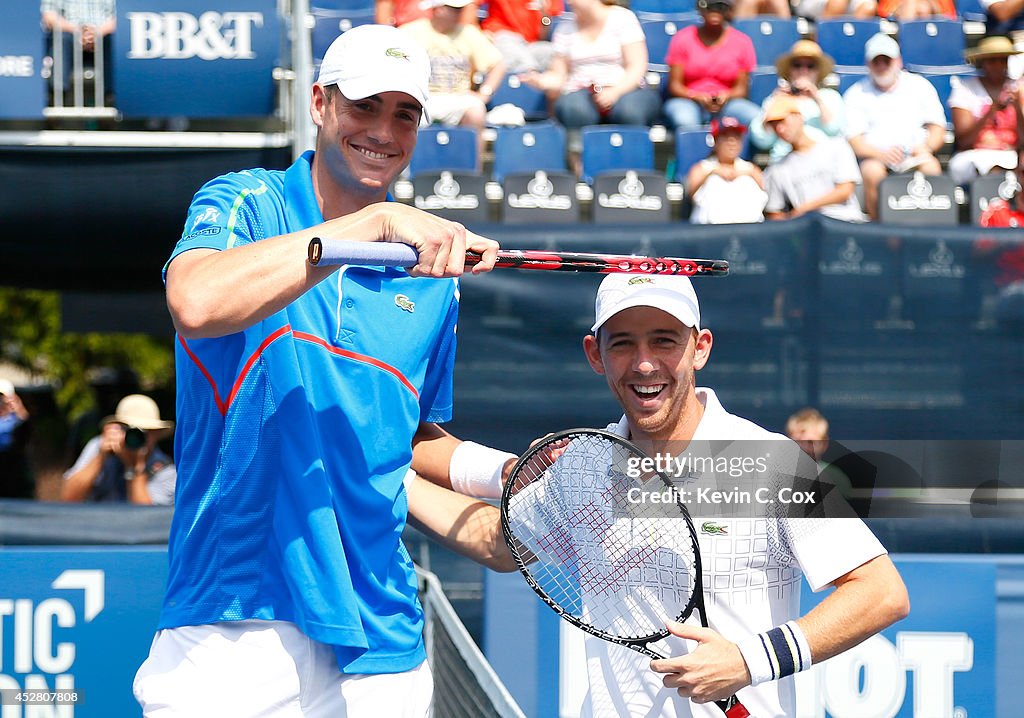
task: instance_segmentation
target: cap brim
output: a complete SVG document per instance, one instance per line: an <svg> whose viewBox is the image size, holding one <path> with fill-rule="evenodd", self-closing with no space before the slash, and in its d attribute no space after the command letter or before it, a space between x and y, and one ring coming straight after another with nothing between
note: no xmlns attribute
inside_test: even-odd
<svg viewBox="0 0 1024 718"><path fill-rule="evenodd" d="M699 321L687 307L679 313L667 310L662 306L657 306L652 303L650 292L645 292L644 294L630 297L617 304L609 311L600 317L591 328L591 332L595 332L605 323L617 314L634 307L650 307L661 311L675 318L686 326L693 328L699 328ZM678 303L678 299L673 297L674 303Z"/></svg>

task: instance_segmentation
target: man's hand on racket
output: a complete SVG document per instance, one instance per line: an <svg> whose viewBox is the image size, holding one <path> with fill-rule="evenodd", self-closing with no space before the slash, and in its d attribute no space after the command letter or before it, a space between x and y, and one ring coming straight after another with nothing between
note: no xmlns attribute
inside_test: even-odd
<svg viewBox="0 0 1024 718"><path fill-rule="evenodd" d="M380 236L383 241L405 243L416 249L419 255L418 264L407 269L410 276L435 277L456 277L464 274L467 249L481 255L481 260L470 271L475 274L492 270L497 257L498 243L469 231L460 223L447 220L399 203L388 203L382 208L376 205L383 213L380 223Z"/></svg>
<svg viewBox="0 0 1024 718"><path fill-rule="evenodd" d="M703 704L727 698L750 684L751 678L745 662L736 644L728 640L712 629L669 621L665 623L672 634L699 644L687 654L669 658L652 660L650 666L652 671L665 674L663 681L664 687L676 689L679 695L690 699L695 703Z"/></svg>

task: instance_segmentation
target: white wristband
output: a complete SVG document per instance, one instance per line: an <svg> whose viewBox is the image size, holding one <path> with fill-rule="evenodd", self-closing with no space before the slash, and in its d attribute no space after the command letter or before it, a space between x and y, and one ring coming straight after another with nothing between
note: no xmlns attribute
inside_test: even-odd
<svg viewBox="0 0 1024 718"><path fill-rule="evenodd" d="M516 459L515 455L465 440L456 447L450 459L449 474L453 490L459 493L480 498L500 498L503 489L502 476L505 464L511 459Z"/></svg>
<svg viewBox="0 0 1024 718"><path fill-rule="evenodd" d="M810 668L812 664L811 652L803 631L793 620L766 632L751 636L737 644L751 676L751 685L755 686L768 681L779 679Z"/></svg>

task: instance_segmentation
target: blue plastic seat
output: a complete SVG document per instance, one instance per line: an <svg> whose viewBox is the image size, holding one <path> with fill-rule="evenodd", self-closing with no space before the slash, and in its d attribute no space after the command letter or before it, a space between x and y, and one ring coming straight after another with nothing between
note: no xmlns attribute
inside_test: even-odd
<svg viewBox="0 0 1024 718"><path fill-rule="evenodd" d="M817 23L817 41L824 52L831 56L837 66L865 66L864 47L868 39L881 31L881 19L837 18L820 18Z"/></svg>
<svg viewBox="0 0 1024 718"><path fill-rule="evenodd" d="M685 182L688 173L693 165L709 156L713 143L713 139L707 129L689 130L678 129L675 136L675 181L680 182Z"/></svg>
<svg viewBox="0 0 1024 718"><path fill-rule="evenodd" d="M552 172L566 170L566 134L564 128L553 123L536 123L518 127L498 128L493 146L494 157L493 172L494 180L500 183L504 181L505 176L512 173L533 172L540 170Z"/></svg>
<svg viewBox="0 0 1024 718"><path fill-rule="evenodd" d="M642 170L653 170L655 166L654 161L654 147L648 127L636 125L593 125L583 127L581 131L582 145L582 181L591 185L598 174L611 171Z"/></svg>
<svg viewBox="0 0 1024 718"><path fill-rule="evenodd" d="M696 13L689 13L676 16L642 20L641 25L645 35L648 52L648 66L649 70L663 73L668 71L668 66L665 60L672 37L680 30L690 25L694 25L700 23L700 16Z"/></svg>
<svg viewBox="0 0 1024 718"><path fill-rule="evenodd" d="M769 70L757 70L750 75L750 82L748 94L748 98L753 102L759 105L778 87L778 77L774 69Z"/></svg>
<svg viewBox="0 0 1024 718"><path fill-rule="evenodd" d="M932 73L928 72L921 73L935 88L944 109L947 123L951 123L951 110L948 104L948 100L951 90L951 78L954 76L970 76L975 74L973 67L968 67L961 71L941 72Z"/></svg>
<svg viewBox="0 0 1024 718"><path fill-rule="evenodd" d="M788 51L795 42L801 38L796 19L790 18L782 18L770 16L759 16L751 18L742 18L733 21L733 26L750 37L755 49L757 66L762 67L773 66L778 56Z"/></svg>
<svg viewBox="0 0 1024 718"><path fill-rule="evenodd" d="M340 34L356 26L375 23L374 11L372 7L368 10L316 10L310 14L314 21L311 40L313 58L318 63L322 60L326 51L330 45Z"/></svg>
<svg viewBox="0 0 1024 718"><path fill-rule="evenodd" d="M962 21L942 18L907 21L899 24L899 39L904 65L912 71L922 71L921 67L950 66L963 66L966 40Z"/></svg>
<svg viewBox="0 0 1024 718"><path fill-rule="evenodd" d="M695 0L632 0L628 7L642 19L646 16L656 16L672 14L691 13L696 10L695 4Z"/></svg>
<svg viewBox="0 0 1024 718"><path fill-rule="evenodd" d="M471 128L430 126L420 129L416 147L410 162L410 174L413 179L419 174L440 172L445 170L475 172L478 168L478 143L477 132Z"/></svg>
<svg viewBox="0 0 1024 718"><path fill-rule="evenodd" d="M488 103L488 109L504 104L513 104L522 110L527 121L537 121L546 119L548 115L548 105L547 98L542 91L521 82L517 75L507 73Z"/></svg>

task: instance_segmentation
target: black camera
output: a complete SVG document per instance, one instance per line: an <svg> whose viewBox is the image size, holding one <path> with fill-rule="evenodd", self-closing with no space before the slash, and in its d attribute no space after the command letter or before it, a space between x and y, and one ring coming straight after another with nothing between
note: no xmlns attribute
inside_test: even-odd
<svg viewBox="0 0 1024 718"><path fill-rule="evenodd" d="M146 434L145 430L135 427L125 427L125 432L124 443L126 448L132 450L138 450L144 447L146 443Z"/></svg>

